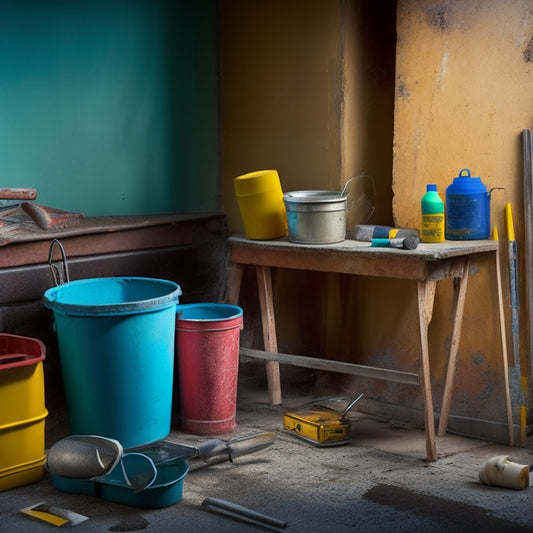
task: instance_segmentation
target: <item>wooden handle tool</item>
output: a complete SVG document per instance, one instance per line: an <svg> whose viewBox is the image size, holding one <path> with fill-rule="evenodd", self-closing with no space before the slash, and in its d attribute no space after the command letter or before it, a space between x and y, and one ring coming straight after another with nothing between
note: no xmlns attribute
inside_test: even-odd
<svg viewBox="0 0 533 533"><path fill-rule="evenodd" d="M19 200L33 200L37 198L37 190L30 188L0 188L0 199Z"/></svg>

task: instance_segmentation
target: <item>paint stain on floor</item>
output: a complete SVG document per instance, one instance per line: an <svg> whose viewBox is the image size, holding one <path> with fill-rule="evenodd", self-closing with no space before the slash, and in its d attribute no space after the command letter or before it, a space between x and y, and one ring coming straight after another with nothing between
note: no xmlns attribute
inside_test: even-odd
<svg viewBox="0 0 533 533"><path fill-rule="evenodd" d="M450 530L455 532L468 531L483 531L483 533L500 533L504 531L513 531L513 533L524 533L533 531L533 526L530 528L505 520L496 517L486 510L477 506L428 495L421 494L411 490L395 486L383 484L378 484L370 489L363 495L363 499L382 505L393 507L396 511L413 513L419 516L429 517L437 522L450 525Z"/></svg>
<svg viewBox="0 0 533 533"><path fill-rule="evenodd" d="M116 532L124 532L137 531L145 529L149 524L149 522L141 516L137 515L134 515L109 528L109 531Z"/></svg>

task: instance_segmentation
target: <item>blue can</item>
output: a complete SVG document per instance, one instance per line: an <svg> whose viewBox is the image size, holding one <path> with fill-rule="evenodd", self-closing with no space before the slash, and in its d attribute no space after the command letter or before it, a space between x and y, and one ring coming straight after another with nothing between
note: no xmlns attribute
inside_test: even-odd
<svg viewBox="0 0 533 533"><path fill-rule="evenodd" d="M454 178L453 182L446 190L446 224L445 235L447 240L467 240L488 239L490 234L490 193L479 177L471 177L470 170L465 168L460 171L458 177Z"/></svg>

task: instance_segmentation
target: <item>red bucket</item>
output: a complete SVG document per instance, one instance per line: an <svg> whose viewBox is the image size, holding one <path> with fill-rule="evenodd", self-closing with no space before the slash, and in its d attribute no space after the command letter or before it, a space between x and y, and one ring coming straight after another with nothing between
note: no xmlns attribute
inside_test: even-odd
<svg viewBox="0 0 533 533"><path fill-rule="evenodd" d="M234 305L207 303L181 305L177 306L176 335L181 417L182 428L185 432L200 435L215 435L232 432L235 428L240 336L240 331L243 327L243 309Z"/></svg>

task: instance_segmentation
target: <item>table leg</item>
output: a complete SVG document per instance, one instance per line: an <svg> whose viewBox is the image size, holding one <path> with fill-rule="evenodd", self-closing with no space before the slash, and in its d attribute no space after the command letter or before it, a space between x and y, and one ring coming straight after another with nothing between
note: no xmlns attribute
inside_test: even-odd
<svg viewBox="0 0 533 533"><path fill-rule="evenodd" d="M428 339L428 327L432 317L433 308L436 286L436 281L420 281L417 283L418 295L418 303L421 349L421 355L419 365L419 372L424 402L426 443L427 461L436 461L437 459L434 416L430 374Z"/></svg>
<svg viewBox="0 0 533 533"><path fill-rule="evenodd" d="M259 295L259 300L261 311L261 318L265 351L274 353L278 352L272 289L271 274L270 267L262 266L256 266L256 271ZM277 405L281 404L281 388L280 379L279 362L275 361L266 361L266 367L268 388L270 401L272 405Z"/></svg>
<svg viewBox="0 0 533 533"><path fill-rule="evenodd" d="M469 267L468 262L468 258L464 258L463 275L459 278L454 278L454 299L452 316L453 322L452 335L446 376L438 429L438 436L444 436L446 432L451 404L454 378L462 325L465 299L468 281Z"/></svg>
<svg viewBox="0 0 533 533"><path fill-rule="evenodd" d="M229 304L238 305L241 286L242 282L243 272L243 265L234 263L230 263L229 265L226 282L225 291L225 296L224 298L225 302Z"/></svg>

